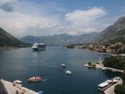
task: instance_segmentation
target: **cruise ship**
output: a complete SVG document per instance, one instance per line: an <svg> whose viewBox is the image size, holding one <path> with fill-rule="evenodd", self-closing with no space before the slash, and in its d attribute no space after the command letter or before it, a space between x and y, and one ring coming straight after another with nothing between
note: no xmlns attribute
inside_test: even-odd
<svg viewBox="0 0 125 94"><path fill-rule="evenodd" d="M46 45L43 43L34 43L32 47L33 51L41 51L46 49Z"/></svg>

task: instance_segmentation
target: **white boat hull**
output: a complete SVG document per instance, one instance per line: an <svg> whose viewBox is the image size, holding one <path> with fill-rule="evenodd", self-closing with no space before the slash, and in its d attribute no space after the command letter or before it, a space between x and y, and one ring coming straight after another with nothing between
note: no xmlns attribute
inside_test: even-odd
<svg viewBox="0 0 125 94"><path fill-rule="evenodd" d="M34 45L32 47L33 51L44 51L46 49L46 45L43 43L34 43Z"/></svg>
<svg viewBox="0 0 125 94"><path fill-rule="evenodd" d="M35 51L45 51L47 49L43 48L32 48L34 52Z"/></svg>

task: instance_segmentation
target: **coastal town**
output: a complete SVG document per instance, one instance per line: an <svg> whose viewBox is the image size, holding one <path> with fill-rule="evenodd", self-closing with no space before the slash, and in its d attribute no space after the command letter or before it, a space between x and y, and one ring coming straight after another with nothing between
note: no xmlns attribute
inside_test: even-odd
<svg viewBox="0 0 125 94"><path fill-rule="evenodd" d="M70 45L65 47L70 48L86 49L89 49L91 51L103 53L112 54L120 54L124 55L125 51L125 44L124 44L120 42L115 42L117 43L94 43L80 44L76 45L78 44L74 45Z"/></svg>
<svg viewBox="0 0 125 94"><path fill-rule="evenodd" d="M125 0L0 0L0 94L125 94Z"/></svg>
<svg viewBox="0 0 125 94"><path fill-rule="evenodd" d="M115 42L117 43L90 43L86 44L72 45L66 46L67 48L82 49L88 49L89 51L105 54L106 54L110 55L103 60L104 61L100 60L97 62L89 62L84 65L86 67L91 68L102 69L100 70L105 71L109 70L113 72L118 72L123 74L124 76L125 72L124 74L125 70L124 71L125 58L125 44L120 42ZM116 94L116 92L119 92L119 86L121 86L121 88L124 83L124 77L122 80L120 77L116 77L114 78L119 78L119 80L118 81L114 83L113 80L114 79L113 77L111 81L110 79L105 81L98 85L99 89L98 89L101 94ZM125 91L121 91L123 92ZM121 94L120 92L119 94ZM123 94L125 93L121 93Z"/></svg>
<svg viewBox="0 0 125 94"><path fill-rule="evenodd" d="M114 77L114 78L106 80L106 81L99 84L98 86L98 90L99 94L115 94L114 89L115 91L115 86L118 85L122 85L123 81L120 77ZM124 73L124 71L120 69L113 68L109 67L105 67L102 62L103 61L98 61L100 62L94 63L89 62L83 66L90 68L102 69L100 70L105 71L109 70L113 72L117 72Z"/></svg>

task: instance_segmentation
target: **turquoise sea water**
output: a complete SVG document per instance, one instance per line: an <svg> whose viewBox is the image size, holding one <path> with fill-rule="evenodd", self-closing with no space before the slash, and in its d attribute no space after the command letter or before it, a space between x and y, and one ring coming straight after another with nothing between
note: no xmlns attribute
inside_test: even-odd
<svg viewBox="0 0 125 94"><path fill-rule="evenodd" d="M55 46L50 46L46 48L46 51L37 52L33 52L31 48L22 48L12 49L0 50L0 78L2 78L9 81L13 81L17 79L23 81L23 86L32 89L36 91L43 90L45 94L97 94L97 85L100 83L117 75L119 75L119 73L115 73L108 71L109 72L104 72L99 69L89 69L85 67L84 68L84 64L90 62L88 61L94 62L96 63L99 59L100 56L102 59L107 55L102 54L94 53L87 51L89 50L77 49L68 49L63 47ZM31 77L37 75L38 75L42 77L43 81L40 83L28 83L27 80L30 76ZM66 75L64 71L67 70L65 69L71 70L73 74L70 76ZM66 69L63 68L59 65L63 63L67 65Z"/></svg>

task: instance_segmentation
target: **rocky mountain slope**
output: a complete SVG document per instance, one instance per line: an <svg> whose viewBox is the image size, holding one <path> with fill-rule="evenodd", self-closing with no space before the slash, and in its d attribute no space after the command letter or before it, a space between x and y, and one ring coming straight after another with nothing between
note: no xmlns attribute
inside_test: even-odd
<svg viewBox="0 0 125 94"><path fill-rule="evenodd" d="M6 31L1 28L0 29L0 47L19 47L26 46L26 44L17 39L10 34L6 32Z"/></svg>
<svg viewBox="0 0 125 94"><path fill-rule="evenodd" d="M112 25L111 25L104 30L101 34L98 39L99 42L103 42L101 41L106 42L121 42L125 43L125 16L122 17L121 17Z"/></svg>
<svg viewBox="0 0 125 94"><path fill-rule="evenodd" d="M64 34L49 36L26 36L21 39L23 42L27 43L31 43L32 44L36 42L42 42L46 44L47 45L65 45L76 44L87 43L94 42L95 38L97 38L99 35L99 33L88 33L90 34L76 35L70 35Z"/></svg>

